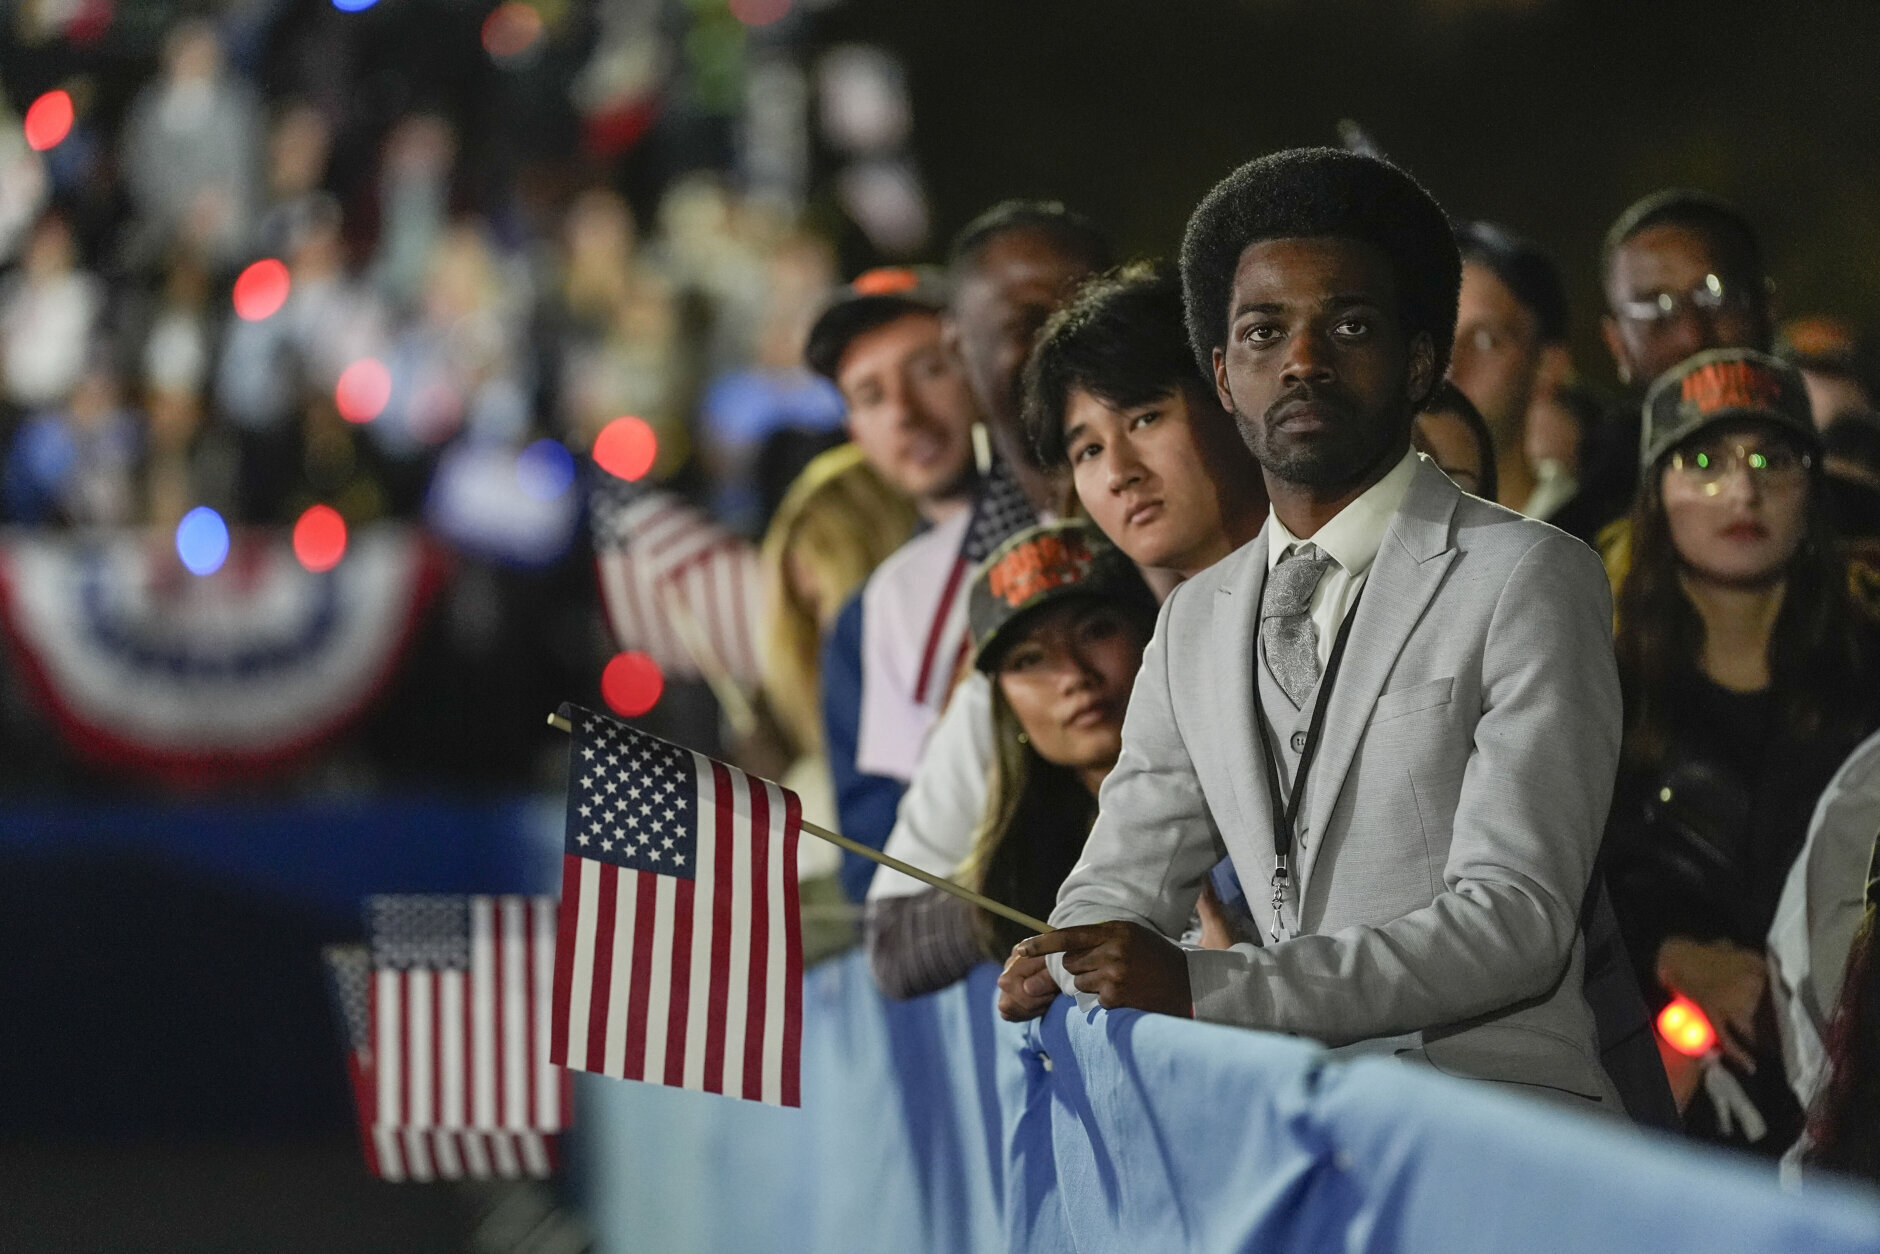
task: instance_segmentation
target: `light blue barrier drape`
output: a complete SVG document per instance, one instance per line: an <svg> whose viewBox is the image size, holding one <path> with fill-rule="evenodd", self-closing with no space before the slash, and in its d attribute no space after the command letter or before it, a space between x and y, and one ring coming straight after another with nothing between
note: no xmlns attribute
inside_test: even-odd
<svg viewBox="0 0 1880 1254"><path fill-rule="evenodd" d="M1766 1168L1383 1059L1336 1064L1304 1041L1127 1012L1082 1014L1065 998L1039 1023L1006 1025L993 1012L995 969L987 965L947 992L902 1005L878 997L859 954L821 964L806 975L803 1109L782 1110L706 1095L584 1076L578 1086L579 1190L605 1251L1075 1251L1353 1251L1445 1254L1608 1251L1880 1252L1880 1196L1832 1185L1784 1194Z"/></svg>

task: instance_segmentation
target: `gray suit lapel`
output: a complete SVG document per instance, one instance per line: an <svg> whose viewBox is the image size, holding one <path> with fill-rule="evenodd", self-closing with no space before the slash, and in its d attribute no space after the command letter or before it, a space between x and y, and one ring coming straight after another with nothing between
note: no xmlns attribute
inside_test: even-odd
<svg viewBox="0 0 1880 1254"><path fill-rule="evenodd" d="M1432 463L1421 462L1407 495L1391 523L1366 580L1339 675L1335 681L1316 759L1310 772L1306 828L1310 836L1298 855L1300 900L1304 895L1324 832L1372 710L1410 634L1422 616L1455 555L1448 529L1460 492Z"/></svg>
<svg viewBox="0 0 1880 1254"><path fill-rule="evenodd" d="M1215 716L1213 723L1221 736L1220 753L1233 766L1228 773L1233 782L1234 799L1240 812L1241 831L1265 834L1264 848L1271 848L1271 802L1254 720L1259 717L1257 682L1255 672L1259 612L1267 569L1267 533L1264 526L1256 539L1241 551L1247 560L1236 562L1216 586L1208 669L1219 677L1214 686ZM1239 868L1244 875L1264 876L1261 869Z"/></svg>

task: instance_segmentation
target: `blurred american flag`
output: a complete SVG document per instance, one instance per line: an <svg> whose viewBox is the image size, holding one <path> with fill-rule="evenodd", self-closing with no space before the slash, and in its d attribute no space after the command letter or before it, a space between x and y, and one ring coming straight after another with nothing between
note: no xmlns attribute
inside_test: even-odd
<svg viewBox="0 0 1880 1254"><path fill-rule="evenodd" d="M754 691L760 682L759 634L762 620L762 577L757 547L670 492L649 491L628 501L599 490L593 501L593 529L597 570L607 616L620 649L645 651L671 678L698 679L714 664L745 691Z"/></svg>
<svg viewBox="0 0 1880 1254"><path fill-rule="evenodd" d="M326 956L349 1039L349 1058L368 1166L385 1180L407 1180L547 1176L556 1164L558 1135L570 1122L568 1075L548 1062L550 993L554 966L554 900L545 897L388 895L367 900L369 945L329 948Z"/></svg>

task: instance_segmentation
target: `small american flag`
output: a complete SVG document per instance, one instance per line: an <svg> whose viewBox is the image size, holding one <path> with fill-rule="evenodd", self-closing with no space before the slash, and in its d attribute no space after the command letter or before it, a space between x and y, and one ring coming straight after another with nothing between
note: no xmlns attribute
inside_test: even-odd
<svg viewBox="0 0 1880 1254"><path fill-rule="evenodd" d="M369 898L367 908L370 947L339 947L328 952L328 963L348 1031L349 1057L368 1165L387 1180L547 1176L555 1165L558 1133L569 1124L569 1077L548 1062L550 992L554 960L554 903L551 898L399 895Z"/></svg>
<svg viewBox="0 0 1880 1254"><path fill-rule="evenodd" d="M605 609L619 648L647 652L668 677L700 679L706 664L697 654L708 647L724 671L742 687L754 691L761 680L758 643L762 608L762 575L756 546L673 494L655 489L628 501L611 488L594 493L592 516L597 571Z"/></svg>
<svg viewBox="0 0 1880 1254"><path fill-rule="evenodd" d="M971 646L970 632L964 632L956 642L947 639L949 625L957 632L966 624L952 615L953 607L978 565L1012 535L1039 522L1036 509L1004 462L996 459L979 483L961 548L943 586L923 649L915 687L915 701L924 704L951 691L951 685Z"/></svg>
<svg viewBox="0 0 1880 1254"><path fill-rule="evenodd" d="M561 712L572 722L571 769L555 981L551 1060L569 1068L793 1106L799 1105L802 968L796 850L800 821L799 799L786 789L586 710L564 705Z"/></svg>

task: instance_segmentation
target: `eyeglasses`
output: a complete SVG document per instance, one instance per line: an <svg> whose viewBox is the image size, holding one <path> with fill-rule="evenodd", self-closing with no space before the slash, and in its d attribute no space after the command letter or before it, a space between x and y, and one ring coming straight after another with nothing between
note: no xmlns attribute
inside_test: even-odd
<svg viewBox="0 0 1880 1254"><path fill-rule="evenodd" d="M1671 457L1671 467L1707 495L1717 495L1732 468L1739 467L1758 485L1773 487L1793 487L1813 465L1812 456L1780 444L1773 444L1754 449L1741 445L1704 444L1693 448L1675 450Z"/></svg>
<svg viewBox="0 0 1880 1254"><path fill-rule="evenodd" d="M1661 327L1688 312L1700 311L1710 315L1725 309L1736 311L1747 309L1751 302L1749 289L1733 284L1727 284L1713 272L1683 293L1661 291L1647 296L1627 298L1618 302L1617 315L1625 320L1652 328Z"/></svg>

